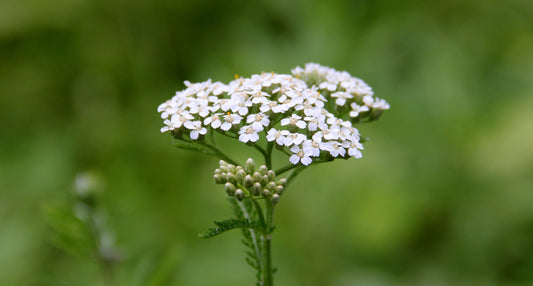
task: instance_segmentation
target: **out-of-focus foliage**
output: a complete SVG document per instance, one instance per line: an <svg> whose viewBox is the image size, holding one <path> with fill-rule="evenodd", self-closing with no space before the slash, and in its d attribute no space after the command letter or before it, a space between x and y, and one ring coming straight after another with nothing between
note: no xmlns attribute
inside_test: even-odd
<svg viewBox="0 0 533 286"><path fill-rule="evenodd" d="M252 285L254 274L247 268L238 232L206 241L196 235L214 220L230 216L224 192L211 181L217 159L173 148L169 136L158 133L162 123L155 107L183 87L182 80L202 81L208 78L228 82L235 74L248 75L262 71L289 72L292 67L311 61L346 71L365 80L393 107L375 124L360 127L362 135L373 139L365 144L364 158L321 165L301 173L279 205L274 236L274 262L278 268L276 283L282 285L528 285L533 284L533 19L533 2L524 0L420 1L278 1L198 1L0 0L0 285L103 285L96 263L66 253L52 244L43 211L50 202L67 202L76 173L89 169L98 171L108 184L102 200L124 259L116 268L115 281L120 285ZM242 159L254 151L236 148L231 151Z"/></svg>

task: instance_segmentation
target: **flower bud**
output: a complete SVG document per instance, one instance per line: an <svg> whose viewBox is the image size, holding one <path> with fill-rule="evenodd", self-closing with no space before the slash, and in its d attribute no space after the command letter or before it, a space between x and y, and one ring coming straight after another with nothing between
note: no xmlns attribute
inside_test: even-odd
<svg viewBox="0 0 533 286"><path fill-rule="evenodd" d="M276 184L273 182L269 182L266 186L266 187L269 191L274 192L276 189Z"/></svg>
<svg viewBox="0 0 533 286"><path fill-rule="evenodd" d="M280 199L280 195L276 194L272 195L272 202L274 205L278 203Z"/></svg>
<svg viewBox="0 0 533 286"><path fill-rule="evenodd" d="M278 179L277 185L280 186L285 186L287 182L288 181L284 178L283 178L279 180Z"/></svg>
<svg viewBox="0 0 533 286"><path fill-rule="evenodd" d="M244 198L244 193L241 189L237 189L235 192L235 197L238 201L242 201Z"/></svg>
<svg viewBox="0 0 533 286"><path fill-rule="evenodd" d="M264 197L268 197L270 195L270 191L269 190L265 188L264 190L263 188L261 195Z"/></svg>
<svg viewBox="0 0 533 286"><path fill-rule="evenodd" d="M241 169L237 171L236 175L239 181L242 182L244 179L246 175L246 172L242 169Z"/></svg>
<svg viewBox="0 0 533 286"><path fill-rule="evenodd" d="M264 185L268 184L270 181L268 176L267 175L263 175L265 176L262 176L261 183Z"/></svg>
<svg viewBox="0 0 533 286"><path fill-rule="evenodd" d="M268 169L267 174L269 181L274 181L274 180L276 176L274 171L273 170L269 170Z"/></svg>
<svg viewBox="0 0 533 286"><path fill-rule="evenodd" d="M223 183L227 182L228 180L228 174L224 172L219 175L220 177L223 181Z"/></svg>
<svg viewBox="0 0 533 286"><path fill-rule="evenodd" d="M254 196L258 196L261 195L262 186L261 185L259 182L255 182L252 187L251 190L251 191Z"/></svg>
<svg viewBox="0 0 533 286"><path fill-rule="evenodd" d="M220 174L222 172L218 167L216 170L215 168L214 174Z"/></svg>
<svg viewBox="0 0 533 286"><path fill-rule="evenodd" d="M259 172L255 172L253 175L253 178L255 182L261 182L262 180L262 176Z"/></svg>
<svg viewBox="0 0 533 286"><path fill-rule="evenodd" d="M225 185L225 189L227 194L229 195L227 196L232 196L234 195L236 190L235 186L231 183L227 182Z"/></svg>
<svg viewBox="0 0 533 286"><path fill-rule="evenodd" d="M225 183L224 180L220 174L215 174L213 178L214 178L215 184L221 184Z"/></svg>
<svg viewBox="0 0 533 286"><path fill-rule="evenodd" d="M248 174L253 174L255 172L256 166L252 158L250 158L246 161L245 165L245 169Z"/></svg>
<svg viewBox="0 0 533 286"><path fill-rule="evenodd" d="M236 169L234 165L232 164L227 164L226 168L228 173L235 173L236 171Z"/></svg>
<svg viewBox="0 0 533 286"><path fill-rule="evenodd" d="M233 183L233 184L237 184L238 182L238 180L235 174L231 173L228 173L227 177L227 181Z"/></svg>
<svg viewBox="0 0 533 286"><path fill-rule="evenodd" d="M276 186L275 193L281 195L283 193L284 189L284 187L282 186L278 186L280 185Z"/></svg>
<svg viewBox="0 0 533 286"><path fill-rule="evenodd" d="M221 171L222 172L227 172L228 165L225 161L221 160L219 162L219 168Z"/></svg>
<svg viewBox="0 0 533 286"><path fill-rule="evenodd" d="M265 165L261 165L258 170L258 173L259 171L261 175L266 175L268 170L268 169Z"/></svg>
<svg viewBox="0 0 533 286"><path fill-rule="evenodd" d="M247 175L244 178L244 185L246 188L250 188L254 183L254 181L252 177L253 176Z"/></svg>

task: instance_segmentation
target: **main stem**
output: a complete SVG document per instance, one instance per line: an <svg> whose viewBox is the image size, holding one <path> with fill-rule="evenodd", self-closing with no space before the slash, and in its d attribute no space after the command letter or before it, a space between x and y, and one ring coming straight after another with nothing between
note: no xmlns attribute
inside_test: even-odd
<svg viewBox="0 0 533 286"><path fill-rule="evenodd" d="M265 201L266 205L266 231L262 235L263 241L262 262L263 286L273 286L273 274L271 252L271 234L273 230L274 206L271 200L268 199Z"/></svg>

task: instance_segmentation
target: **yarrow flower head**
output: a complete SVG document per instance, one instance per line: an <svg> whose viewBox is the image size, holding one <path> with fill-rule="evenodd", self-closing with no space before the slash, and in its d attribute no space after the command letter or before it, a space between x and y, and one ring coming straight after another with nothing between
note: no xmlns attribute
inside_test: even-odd
<svg viewBox="0 0 533 286"><path fill-rule="evenodd" d="M310 165L313 161L330 160L337 157L348 158L361 158L363 148L359 132L353 125L357 123L373 121L379 118L383 111L391 108L385 100L375 97L371 87L359 78L352 77L349 73L309 62L304 68L297 67L292 70L292 74L261 73L253 75L249 78L238 77L227 84L209 80L199 83L185 82L186 89L176 92L175 96L157 107L165 125L160 132L170 132L176 138L192 143L196 141L205 143L206 137L219 134L236 139L245 144L260 148L258 144L265 141L288 155L288 161L294 164Z"/></svg>

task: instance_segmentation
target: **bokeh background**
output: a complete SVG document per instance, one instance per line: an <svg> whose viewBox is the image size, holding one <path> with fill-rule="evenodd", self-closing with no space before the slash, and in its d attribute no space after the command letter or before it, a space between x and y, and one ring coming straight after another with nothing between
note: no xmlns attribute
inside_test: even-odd
<svg viewBox="0 0 533 286"><path fill-rule="evenodd" d="M377 122L359 127L362 134L373 139L365 144L364 158L314 166L299 176L279 204L274 244L277 285L533 285L533 2L525 0L375 1L312 0L204 1L0 0L0 285L104 285L97 263L65 251L51 241L54 231L46 221L46 205L71 203L74 177L81 172L96 173L105 184L99 202L124 260L114 266L114 285L253 285L255 273L246 265L238 231L210 240L200 240L197 234L231 213L221 188L213 183L212 174L218 159L174 148L169 135L159 133L162 122L155 108L183 87L183 81L232 80L235 74L246 76L263 71L287 73L295 66L316 62L349 72L370 84L378 97L385 98L393 107ZM228 152L242 156L238 145Z"/></svg>

